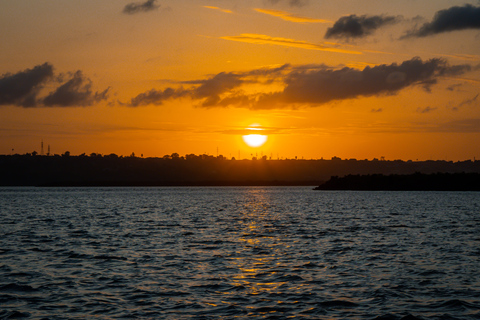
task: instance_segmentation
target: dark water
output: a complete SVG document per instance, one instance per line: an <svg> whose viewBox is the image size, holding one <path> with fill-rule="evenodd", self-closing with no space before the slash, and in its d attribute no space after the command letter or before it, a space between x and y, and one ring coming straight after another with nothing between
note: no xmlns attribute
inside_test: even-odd
<svg viewBox="0 0 480 320"><path fill-rule="evenodd" d="M42 319L235 319L480 319L480 192L323 192L301 187L252 187L226 188L0 188L0 319L19 318Z"/></svg>

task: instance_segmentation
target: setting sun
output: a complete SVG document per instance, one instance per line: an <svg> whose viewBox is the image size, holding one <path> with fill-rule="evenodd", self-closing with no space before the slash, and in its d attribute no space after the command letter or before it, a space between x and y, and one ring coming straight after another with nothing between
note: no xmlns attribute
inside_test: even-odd
<svg viewBox="0 0 480 320"><path fill-rule="evenodd" d="M245 143L251 147L259 147L263 145L267 140L267 136L266 135L256 134L248 134L250 135L246 135L242 136L242 137L245 142Z"/></svg>

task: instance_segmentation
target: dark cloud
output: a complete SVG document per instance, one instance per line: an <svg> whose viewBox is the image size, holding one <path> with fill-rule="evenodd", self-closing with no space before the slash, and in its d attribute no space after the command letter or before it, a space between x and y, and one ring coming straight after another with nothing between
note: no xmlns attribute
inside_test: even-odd
<svg viewBox="0 0 480 320"><path fill-rule="evenodd" d="M151 90L140 94L133 98L127 105L134 107L152 104L157 105L161 105L167 100L188 97L199 100L203 99L201 106L205 107L224 106L232 105L249 102L249 98L242 93L234 93L231 91L246 83L259 83L258 78L263 78L265 82L272 81L267 79L277 76L289 67L289 65L284 65L276 68L267 68L257 69L242 73L229 73L223 72L206 79L182 82L182 84L193 85L193 87L188 89L180 88L179 89L169 88L162 90L151 89ZM225 93L229 93L228 97L221 98Z"/></svg>
<svg viewBox="0 0 480 320"><path fill-rule="evenodd" d="M474 98L464 100L458 104L459 105L453 108L454 110L458 110L462 107L470 105L473 105L477 103L478 98L480 94L478 94L473 97Z"/></svg>
<svg viewBox="0 0 480 320"><path fill-rule="evenodd" d="M289 5L293 7L302 7L308 4L308 0L288 0ZM267 1L273 4L276 4L281 1L279 0L269 0Z"/></svg>
<svg viewBox="0 0 480 320"><path fill-rule="evenodd" d="M4 74L0 79L0 105L16 105L26 107L30 107L35 106L38 93L45 83L48 80L53 77L53 65L46 63L14 74Z"/></svg>
<svg viewBox="0 0 480 320"><path fill-rule="evenodd" d="M286 65L273 69L262 69L239 73L220 73L203 80L183 82L192 86L188 88L158 90L153 90L140 94L131 100L129 106L137 106L151 104L161 105L165 100L186 97L200 101L200 107L224 107L231 106L255 109L293 108L303 105L317 106L331 102L362 97L388 95L393 95L408 87L415 86L420 86L428 90L442 77L462 74L472 69L467 65L449 65L444 59L431 59L423 62L420 58L414 58L398 64L382 65L371 67L367 67L362 70L347 67L338 69L322 65L312 65L295 67ZM284 89L280 91L267 93L247 93L242 90L242 86L248 84L266 84L274 82L283 85Z"/></svg>
<svg viewBox="0 0 480 320"><path fill-rule="evenodd" d="M152 89L149 91L142 93L131 99L131 101L127 105L132 107L143 106L151 104L158 105L162 105L165 100L180 98L187 96L191 96L192 93L188 90L184 90L183 88L176 89L168 88L164 90L158 90Z"/></svg>
<svg viewBox="0 0 480 320"><path fill-rule="evenodd" d="M123 10L123 13L128 14L136 14L136 13L152 11L157 9L161 6L160 5L156 5L156 0L148 0L145 2L140 2L130 3L125 6Z"/></svg>
<svg viewBox="0 0 480 320"><path fill-rule="evenodd" d="M325 38L361 38L369 35L381 27L390 24L398 23L401 19L401 17L389 16L369 16L365 15L361 16L351 15L342 17L336 21L332 27L328 29L325 35Z"/></svg>
<svg viewBox="0 0 480 320"><path fill-rule="evenodd" d="M0 79L0 105L10 105L24 107L46 107L57 106L61 107L78 106L89 106L106 99L109 89L99 92L93 92L91 88L92 84L91 80L83 76L82 72L78 71L70 75L66 81L63 76L54 76L53 67L50 63L45 64L13 74L5 74ZM46 97L41 97L41 92L46 86L61 83L53 92L48 93Z"/></svg>
<svg viewBox="0 0 480 320"><path fill-rule="evenodd" d="M339 70L329 69L299 72L292 72L285 80L286 86L284 91L260 97L256 107L265 108L273 104L309 104L318 105L338 100L351 99L363 96L392 95L407 87L428 82L432 83L439 77L449 73L450 68L456 68L449 66L443 59L434 59L423 61L419 58L414 58L399 64L381 65L360 70L347 67Z"/></svg>
<svg viewBox="0 0 480 320"><path fill-rule="evenodd" d="M221 100L220 95L242 85L244 81L241 76L242 75L231 73L223 73L223 72L216 75L210 79L202 81L201 85L194 90L194 97L198 99L207 98L201 105L205 107L209 107L216 106Z"/></svg>
<svg viewBox="0 0 480 320"><path fill-rule="evenodd" d="M436 13L432 21L424 24L419 28L411 31L406 34L405 37L424 37L445 32L469 29L480 29L480 7L475 7L468 4L464 6L455 6L448 9L441 10Z"/></svg>
<svg viewBox="0 0 480 320"><path fill-rule="evenodd" d="M428 106L424 108L417 108L417 112L419 113L426 114L424 113L429 113L438 109L437 107L432 107Z"/></svg>
<svg viewBox="0 0 480 320"><path fill-rule="evenodd" d="M227 92L239 86L243 83L241 76L233 73L220 73L207 80L188 81L184 84L195 84L199 86L188 90L181 88L179 89L167 88L163 90L158 90L152 89L148 92L142 93L131 99L129 105L134 107L151 104L160 105L166 100L189 96L194 99L206 99L202 104L203 107L216 106L220 101L220 94Z"/></svg>
<svg viewBox="0 0 480 320"><path fill-rule="evenodd" d="M65 107L76 106L90 106L103 100L107 100L109 88L108 88L102 92L97 92L93 93L92 88L92 83L90 79L84 77L81 71L77 71L72 75L71 79L60 86L53 92L43 99L43 105L48 107L53 106Z"/></svg>

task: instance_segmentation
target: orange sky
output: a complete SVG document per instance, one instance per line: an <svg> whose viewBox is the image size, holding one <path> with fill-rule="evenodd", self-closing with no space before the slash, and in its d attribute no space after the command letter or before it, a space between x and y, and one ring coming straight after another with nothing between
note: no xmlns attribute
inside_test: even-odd
<svg viewBox="0 0 480 320"><path fill-rule="evenodd" d="M47 1L0 1L0 28L3 34L0 55L0 154L39 152L42 139L45 153L49 144L52 153L91 153L156 156L174 153L219 154L229 157L249 158L253 155L286 158L373 158L425 160L430 159L463 160L480 156L480 25L480 5L479 1L433 0L414 1L358 0L322 1L306 0L159 0L121 1L117 0ZM247 146L241 137L251 124L259 124L269 139L263 146L255 148Z"/></svg>

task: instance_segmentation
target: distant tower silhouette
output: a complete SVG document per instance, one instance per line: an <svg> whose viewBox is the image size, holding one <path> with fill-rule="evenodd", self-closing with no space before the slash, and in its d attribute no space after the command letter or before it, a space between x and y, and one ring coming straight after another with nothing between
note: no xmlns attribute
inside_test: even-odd
<svg viewBox="0 0 480 320"><path fill-rule="evenodd" d="M48 156L50 155L50 145L48 145L47 157Z"/></svg>
<svg viewBox="0 0 480 320"><path fill-rule="evenodd" d="M44 151L43 138L41 141L41 153L39 154L44 155Z"/></svg>

